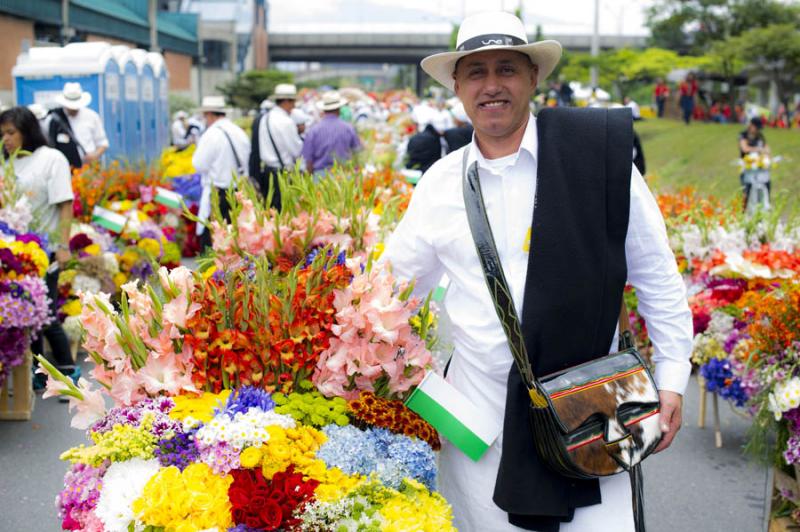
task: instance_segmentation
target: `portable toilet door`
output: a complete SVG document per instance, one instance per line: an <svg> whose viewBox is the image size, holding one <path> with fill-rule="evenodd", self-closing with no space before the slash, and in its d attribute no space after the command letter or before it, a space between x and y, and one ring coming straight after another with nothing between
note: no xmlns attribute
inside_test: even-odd
<svg viewBox="0 0 800 532"><path fill-rule="evenodd" d="M113 151L121 148L119 116L119 68L111 52L111 46L106 42L72 43L63 48L34 48L19 57L17 65L13 70L17 95L16 101L20 105L28 105L35 102L50 108L56 105L53 100L60 92L66 82L79 82L83 90L91 95L90 108L99 114L109 141L108 157L112 156Z"/></svg>
<svg viewBox="0 0 800 532"><path fill-rule="evenodd" d="M114 54L120 67L122 85L122 132L124 153L120 158L134 163L143 157L139 87L139 76L138 69L130 54L130 47L119 45L112 48Z"/></svg>
<svg viewBox="0 0 800 532"><path fill-rule="evenodd" d="M131 54L139 69L141 110L143 143L142 143L145 159L148 163L158 156L157 151L156 102L156 98L155 77L153 68L147 59L147 52L140 49L133 49Z"/></svg>
<svg viewBox="0 0 800 532"><path fill-rule="evenodd" d="M156 156L160 156L160 154L168 145L170 140L169 135L170 118L169 113L169 104L168 97L169 93L168 74L163 56L159 53L149 52L148 58L154 70L156 93L156 119L157 143Z"/></svg>

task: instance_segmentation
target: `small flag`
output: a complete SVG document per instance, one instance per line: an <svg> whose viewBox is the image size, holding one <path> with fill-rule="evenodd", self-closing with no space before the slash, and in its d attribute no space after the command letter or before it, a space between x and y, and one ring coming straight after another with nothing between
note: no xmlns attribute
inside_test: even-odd
<svg viewBox="0 0 800 532"><path fill-rule="evenodd" d="M423 172L419 170L409 169L402 169L401 172L405 177L408 183L414 186L418 183L422 176Z"/></svg>
<svg viewBox="0 0 800 532"><path fill-rule="evenodd" d="M183 199L182 195L171 190L166 189L162 187L156 187L156 194L154 200L159 203L172 208L181 208Z"/></svg>
<svg viewBox="0 0 800 532"><path fill-rule="evenodd" d="M127 218L119 213L103 208L99 206L95 206L92 212L92 222L112 231L119 233L121 233L127 222Z"/></svg>
<svg viewBox="0 0 800 532"><path fill-rule="evenodd" d="M443 274L440 280L438 286L434 290L432 297L432 301L439 303L443 301L450 283L449 277L445 274Z"/></svg>
<svg viewBox="0 0 800 532"><path fill-rule="evenodd" d="M466 455L474 461L478 461L498 436L502 428L496 417L481 411L463 394L431 370L405 402L406 406L421 416Z"/></svg>

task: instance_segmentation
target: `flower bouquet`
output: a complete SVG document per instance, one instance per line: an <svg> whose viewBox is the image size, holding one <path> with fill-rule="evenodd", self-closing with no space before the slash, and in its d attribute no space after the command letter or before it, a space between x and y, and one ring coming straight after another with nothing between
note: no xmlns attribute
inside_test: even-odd
<svg viewBox="0 0 800 532"><path fill-rule="evenodd" d="M49 266L48 255L44 249L45 243L44 239L35 233L19 232L0 219L0 388L4 385L11 369L22 364L32 338L50 321L48 291L43 279Z"/></svg>
<svg viewBox="0 0 800 532"><path fill-rule="evenodd" d="M106 295L83 296L81 320L86 332L84 346L95 365L91 375L102 386L98 392L83 378L76 385L42 361L50 375L46 395L65 395L76 412L72 425L87 429L92 445L70 449L61 456L72 463L57 503L65 530L122 530L145 528L176 530L451 530L451 511L445 500L435 492L437 435L433 428L403 405L402 400L432 367L430 348L435 340L430 326L429 306L411 297L411 287L396 282L385 268L322 247L291 267L277 268L265 257L243 257L241 268L193 273L182 267L169 271L162 267L146 286L135 280L124 285L118 311ZM104 395L112 400L114 407L105 412Z"/></svg>

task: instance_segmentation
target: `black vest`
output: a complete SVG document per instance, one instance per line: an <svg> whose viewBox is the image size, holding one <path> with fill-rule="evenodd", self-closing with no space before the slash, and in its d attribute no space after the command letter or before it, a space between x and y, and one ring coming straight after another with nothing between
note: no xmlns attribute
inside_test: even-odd
<svg viewBox="0 0 800 532"><path fill-rule="evenodd" d="M542 376L606 354L612 342L627 274L625 248L629 214L632 161L632 118L629 110L555 108L542 110L538 116L538 176L522 317L523 335L534 372ZM494 502L509 514L509 521L518 527L546 532L558 530L560 522L571 520L575 508L601 503L598 480L570 480L549 470L539 459L533 446L528 411L530 400L516 367L512 366L508 379L502 453L494 494Z"/></svg>

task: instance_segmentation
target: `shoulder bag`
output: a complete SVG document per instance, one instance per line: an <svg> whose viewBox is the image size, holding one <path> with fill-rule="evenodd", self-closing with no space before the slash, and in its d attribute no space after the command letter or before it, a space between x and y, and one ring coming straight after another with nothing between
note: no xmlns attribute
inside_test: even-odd
<svg viewBox="0 0 800 532"><path fill-rule="evenodd" d="M533 446L543 462L558 473L571 478L588 479L611 475L625 471L630 472L633 491L634 516L638 532L644 531L640 462L654 451L661 438L659 418L659 395L651 374L634 345L624 300L621 307L619 323L620 332L619 351L611 354L599 354L594 360L542 377L534 375L527 352L520 323L496 248L481 192L477 161L467 168L468 147L464 155L462 170L464 200L468 221L487 285L517 368L530 397L529 411L533 434Z"/></svg>

